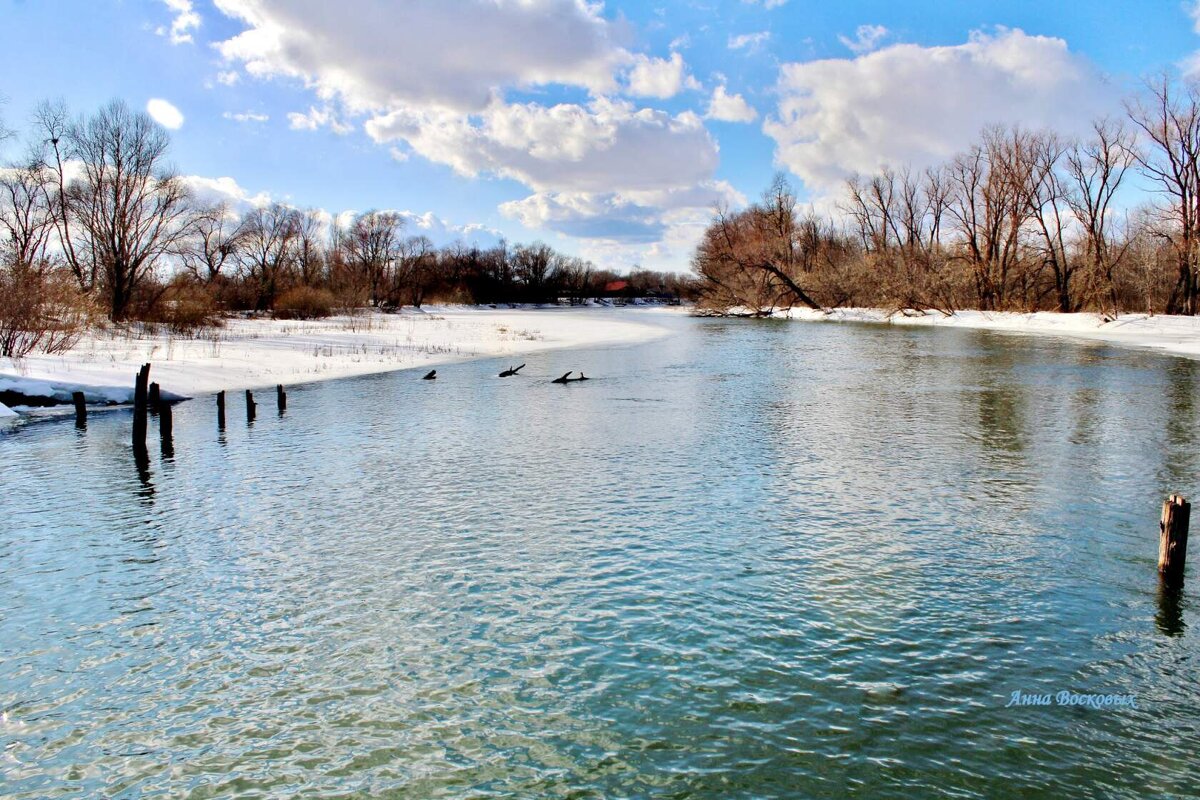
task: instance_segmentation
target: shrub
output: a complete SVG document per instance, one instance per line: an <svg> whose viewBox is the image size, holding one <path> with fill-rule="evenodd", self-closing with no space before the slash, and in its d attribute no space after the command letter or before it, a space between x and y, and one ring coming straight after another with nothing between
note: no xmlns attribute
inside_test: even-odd
<svg viewBox="0 0 1200 800"><path fill-rule="evenodd" d="M283 292L274 303L273 316L278 319L289 319L306 320L324 318L331 315L336 303L336 298L329 290L303 286L299 286Z"/></svg>
<svg viewBox="0 0 1200 800"><path fill-rule="evenodd" d="M90 307L70 274L63 270L45 266L10 264L0 268L0 355L18 360L33 352L57 353L70 349L86 330Z"/></svg>
<svg viewBox="0 0 1200 800"><path fill-rule="evenodd" d="M216 326L219 322L218 310L212 292L204 286L189 282L181 282L172 285L161 302L161 319L172 333L192 335L208 328Z"/></svg>

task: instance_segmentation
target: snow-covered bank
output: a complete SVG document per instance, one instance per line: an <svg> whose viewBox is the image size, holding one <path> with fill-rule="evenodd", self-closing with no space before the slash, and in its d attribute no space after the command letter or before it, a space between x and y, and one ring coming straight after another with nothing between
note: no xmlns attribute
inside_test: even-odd
<svg viewBox="0 0 1200 800"><path fill-rule="evenodd" d="M976 329L1034 335L1053 335L1154 349L1180 356L1200 358L1200 317L1190 317L1136 314L1123 315L1113 319L1090 313L1067 314L1052 312L1021 313L1009 312L959 311L948 317L938 312L919 314L893 314L877 309L846 308L827 311L795 308L777 313L777 317L810 321L854 322L901 325Z"/></svg>
<svg viewBox="0 0 1200 800"><path fill-rule="evenodd" d="M234 320L195 339L167 334L91 333L65 354L30 356L18 362L0 358L0 390L69 400L71 391L82 389L90 402L130 402L135 374L142 363L153 363L151 379L161 385L164 393L187 396L209 392L308 382L452 362L476 357L515 356L560 347L631 344L666 335L666 328L654 322L656 316L667 311L648 309L519 309L487 310L462 307L430 308L398 314L373 313L314 321Z"/></svg>

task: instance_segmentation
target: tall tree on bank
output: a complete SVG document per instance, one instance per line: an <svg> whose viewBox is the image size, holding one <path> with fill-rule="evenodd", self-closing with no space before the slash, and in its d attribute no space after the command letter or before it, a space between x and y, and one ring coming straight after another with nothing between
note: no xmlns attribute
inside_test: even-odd
<svg viewBox="0 0 1200 800"><path fill-rule="evenodd" d="M73 224L67 237L71 243L78 275L97 275L112 320L125 319L136 292L151 273L160 257L171 251L186 231L185 218L188 210L186 186L166 163L169 139L165 131L145 113L132 111L123 101L113 101L92 116L70 126L66 133L81 174L66 186L63 204Z"/></svg>
<svg viewBox="0 0 1200 800"><path fill-rule="evenodd" d="M271 309L294 265L301 226L300 212L279 203L274 203L268 206L255 208L243 217L244 238L240 250L240 261L255 291L256 297L255 308L261 311Z"/></svg>
<svg viewBox="0 0 1200 800"><path fill-rule="evenodd" d="M369 303L377 307L387 302L398 303L400 298L386 298L386 276L395 268L401 247L400 235L404 225L404 219L398 213L372 210L359 215L354 219L344 237L343 243L348 261L367 286Z"/></svg>
<svg viewBox="0 0 1200 800"><path fill-rule="evenodd" d="M800 304L816 309L821 307L801 284L809 254L800 242L795 195L785 177L780 173L759 202L736 214L720 209L701 242L693 261L693 268L728 305L744 306L760 311Z"/></svg>
<svg viewBox="0 0 1200 800"><path fill-rule="evenodd" d="M1167 304L1167 313L1195 315L1200 288L1197 248L1200 244L1200 89L1195 82L1175 84L1167 74L1148 82L1143 96L1129 102L1127 109L1130 118L1146 140L1146 149L1137 153L1137 161L1143 174L1156 188L1162 199L1156 210L1153 234L1169 244L1174 253L1177 267L1177 278Z"/></svg>

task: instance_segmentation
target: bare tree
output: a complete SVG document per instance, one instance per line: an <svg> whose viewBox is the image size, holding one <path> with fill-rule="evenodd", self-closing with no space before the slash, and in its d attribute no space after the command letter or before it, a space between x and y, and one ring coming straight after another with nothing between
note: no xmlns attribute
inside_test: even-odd
<svg viewBox="0 0 1200 800"><path fill-rule="evenodd" d="M277 202L268 206L257 208L247 213L243 219L244 241L239 254L239 260L256 291L256 309L261 311L272 308L285 280L294 264L300 227L299 212Z"/></svg>
<svg viewBox="0 0 1200 800"><path fill-rule="evenodd" d="M180 240L177 253L185 269L201 282L211 285L220 278L227 265L236 264L247 237L247 231L244 223L224 202L216 205L197 209L191 219L187 235Z"/></svg>
<svg viewBox="0 0 1200 800"><path fill-rule="evenodd" d="M326 224L321 212L316 209L307 209L299 213L296 248L296 262L301 282L307 286L317 286L324 282L326 265L326 254L324 243Z"/></svg>
<svg viewBox="0 0 1200 800"><path fill-rule="evenodd" d="M159 258L172 251L185 230L188 194L183 183L167 165L168 134L144 112L135 112L122 102L114 101L86 120L70 126L67 135L82 174L67 186L64 205L72 224L67 240L71 242L77 277L99 276L112 320L124 319L137 289L152 272Z"/></svg>
<svg viewBox="0 0 1200 800"><path fill-rule="evenodd" d="M7 262L15 264L30 265L39 264L46 259L47 246L55 228L52 211L47 201L47 184L51 179L49 171L37 160L0 170L0 228L5 240L3 247Z"/></svg>
<svg viewBox="0 0 1200 800"><path fill-rule="evenodd" d="M1073 289L1079 265L1068 245L1069 227L1072 219L1071 202L1068 186L1064 183L1060 169L1062 159L1067 148L1055 134L1047 132L1028 136L1022 154L1027 160L1025 191L1028 214L1035 232L1034 241L1031 247L1036 263L1050 271L1054 284L1056 309L1065 313L1079 311L1080 301Z"/></svg>
<svg viewBox="0 0 1200 800"><path fill-rule="evenodd" d="M372 210L359 215L354 219L345 235L345 247L348 260L366 282L369 302L377 307L390 299L384 296L385 279L390 270L394 269L400 246L400 236L405 220L398 213ZM391 298L391 302L396 302L397 298Z"/></svg>
<svg viewBox="0 0 1200 800"><path fill-rule="evenodd" d="M1143 174L1156 188L1162 198L1154 233L1172 246L1177 262L1177 277L1167 305L1167 312L1194 315L1197 311L1197 298L1200 293L1197 246L1200 241L1200 90L1193 81L1176 85L1168 75L1164 74L1147 83L1143 96L1130 101L1127 106L1128 115L1145 140L1146 146L1135 155Z"/></svg>
<svg viewBox="0 0 1200 800"><path fill-rule="evenodd" d="M1072 189L1067 196L1074 216L1081 230L1082 255L1088 268L1088 295L1097 300L1103 297L1111 312L1116 313L1119 303L1117 295L1115 270L1122 260L1131 240L1127 235L1123 244L1119 244L1114 235L1113 202L1127 172L1137 160L1133 136L1119 120L1101 119L1093 124L1094 135L1085 141L1075 143L1066 153L1066 175Z"/></svg>
<svg viewBox="0 0 1200 800"><path fill-rule="evenodd" d="M1031 161L1022 151L1028 147L1028 135L1020 130L993 127L985 130L981 142L953 160L945 171L948 188L946 212L960 239L961 257L970 268L979 308L993 310L1006 308L1012 279L1019 269L1021 231L1028 217L1027 190Z"/></svg>
<svg viewBox="0 0 1200 800"><path fill-rule="evenodd" d="M50 173L51 179L44 187L46 205L50 211L56 235L63 256L82 290L89 293L97 284L99 279L99 264L94 258L87 262L76 252L75 238L72 231L71 216L67 201L68 166L75 158L74 141L71 135L72 122L66 105L60 100L40 103L34 113L35 130L41 138L38 148L40 161Z"/></svg>

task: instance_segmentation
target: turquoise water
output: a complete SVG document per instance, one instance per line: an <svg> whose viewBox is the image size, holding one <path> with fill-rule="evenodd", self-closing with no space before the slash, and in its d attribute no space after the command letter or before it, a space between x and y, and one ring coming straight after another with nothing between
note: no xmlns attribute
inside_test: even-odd
<svg viewBox="0 0 1200 800"><path fill-rule="evenodd" d="M0 797L1041 797L1190 797L1200 783L1200 658L1195 577L1178 595L1160 591L1155 568L1158 508L1169 491L1196 494L1200 461L1200 364L1127 349L963 331L655 317L675 333L650 345L534 355L520 377L498 380L495 360L443 367L433 383L416 371L293 387L282 419L265 396L251 428L231 395L228 431L218 436L211 396L175 407L175 454L138 469L127 445L130 417L125 409L94 414L83 432L65 417L27 422L0 436ZM1014 691L1135 695L1137 707L1006 707ZM548 382L570 368L596 379L563 387Z"/></svg>

